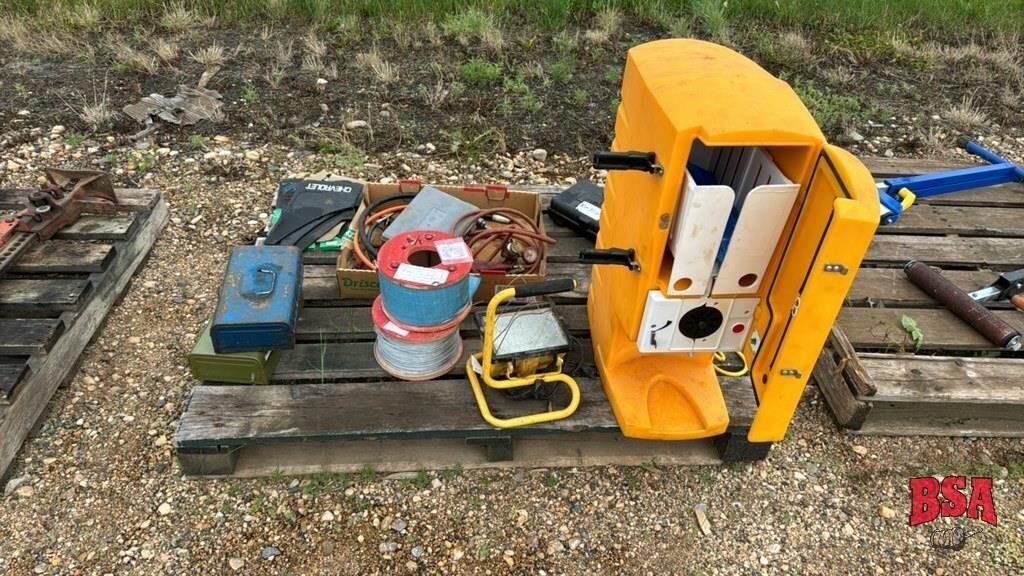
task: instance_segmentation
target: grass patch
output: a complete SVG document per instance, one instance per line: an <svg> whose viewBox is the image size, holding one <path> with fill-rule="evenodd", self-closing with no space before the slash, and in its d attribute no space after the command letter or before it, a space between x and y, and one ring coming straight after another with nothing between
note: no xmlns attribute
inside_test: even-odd
<svg viewBox="0 0 1024 576"><path fill-rule="evenodd" d="M65 134L65 140L68 145L72 147L77 147L81 145L85 139L85 135L77 131L73 130L68 130Z"/></svg>
<svg viewBox="0 0 1024 576"><path fill-rule="evenodd" d="M484 87L496 84L502 75L502 65L479 58L473 58L460 64L457 71L460 78L468 85L478 87Z"/></svg>
<svg viewBox="0 0 1024 576"><path fill-rule="evenodd" d="M860 99L855 96L823 91L812 82L799 79L791 83L794 89L812 114L823 131L831 135L837 135L863 121L867 118L868 113Z"/></svg>
<svg viewBox="0 0 1024 576"><path fill-rule="evenodd" d="M633 21L669 28L678 17L689 16L712 38L728 40L729 30L753 23L799 27L830 33L837 31L891 31L911 27L922 32L942 32L953 38L1019 33L1024 24L1024 13L1018 2L993 0L859 0L855 2L822 2L818 0L694 0L685 3L672 0L626 0L615 2L596 2L592 0L398 0L215 0L166 2L161 0L7 0L0 9L0 15L29 16L35 22L48 24L49 30L89 29L107 22L130 23L157 23L166 30L186 32L199 26L298 21L311 23L325 30L363 33L367 28L349 25L353 18L376 21L419 25L434 19L443 23L446 33L477 39L486 44L494 32L500 35L500 22L514 22L519 29L525 23L546 32L556 32L570 25L595 20L594 30L612 32L618 22Z"/></svg>

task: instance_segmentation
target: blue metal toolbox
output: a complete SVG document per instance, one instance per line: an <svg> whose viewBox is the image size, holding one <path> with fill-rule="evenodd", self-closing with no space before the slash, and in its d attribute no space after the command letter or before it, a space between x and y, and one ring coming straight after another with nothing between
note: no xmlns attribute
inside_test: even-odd
<svg viewBox="0 0 1024 576"><path fill-rule="evenodd" d="M234 248L229 258L211 328L211 337L216 353L274 350L294 348L295 328L301 296L302 266L302 250L294 246L244 246Z"/></svg>

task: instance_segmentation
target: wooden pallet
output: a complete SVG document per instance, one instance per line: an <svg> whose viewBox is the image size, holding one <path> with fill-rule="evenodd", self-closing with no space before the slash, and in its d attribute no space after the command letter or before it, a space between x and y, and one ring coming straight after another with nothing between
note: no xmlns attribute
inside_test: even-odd
<svg viewBox="0 0 1024 576"><path fill-rule="evenodd" d="M585 302L591 267L577 263L579 250L593 243L548 220L545 228L559 241L548 254L548 277L576 277L581 283L575 292L554 297L557 313L579 342L584 364L577 376L583 397L576 415L562 421L511 430L497 430L482 421L461 363L447 377L429 382L397 382L376 365L372 352L374 334L367 301L339 300L334 254L306 254L303 285L304 307L297 326L299 345L283 354L270 386L255 386L205 384L195 386L174 439L182 472L191 475L261 476L277 473L353 472L367 465L384 472L451 467L633 465L654 461L667 464L709 464L766 457L769 444L751 445L744 441L757 405L749 378L724 378L723 385L731 420L727 434L711 440L683 442L654 442L623 439L593 367ZM493 412L504 416L545 409L536 403L511 401L499 394L487 392ZM479 331L469 318L461 327L467 353L479 350ZM549 197L553 188L533 188Z"/></svg>
<svg viewBox="0 0 1024 576"><path fill-rule="evenodd" d="M830 344L819 359L814 376L840 425L856 433L890 435L1024 436L1024 355L998 349L908 281L901 269L906 260L916 259L941 268L944 275L967 292L991 283L1000 271L1024 268L1024 184L1010 184L926 199L909 209L895 225L880 227L830 338ZM874 164L875 176L905 175L950 168L933 162L889 161ZM990 305L999 316L1024 333L1024 315L1003 302ZM918 351L899 324L904 315L913 319L924 334L924 342Z"/></svg>
<svg viewBox="0 0 1024 576"><path fill-rule="evenodd" d="M0 281L0 477L4 476L24 440L40 417L56 388L73 373L83 349L94 337L113 305L126 288L131 277L146 257L167 220L167 207L156 190L122 189L116 191L124 211L116 215L85 215L51 239L36 245L20 256ZM0 189L0 209L18 209L25 196L23 192Z"/></svg>

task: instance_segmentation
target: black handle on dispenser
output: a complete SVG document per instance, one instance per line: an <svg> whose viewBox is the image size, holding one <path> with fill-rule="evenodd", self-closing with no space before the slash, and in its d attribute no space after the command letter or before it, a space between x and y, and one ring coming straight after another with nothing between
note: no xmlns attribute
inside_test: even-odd
<svg viewBox="0 0 1024 576"><path fill-rule="evenodd" d="M580 263L599 265L620 265L628 267L632 271L640 271L640 266L636 259L635 249L628 249L618 248L598 249L597 248L580 250L578 259Z"/></svg>
<svg viewBox="0 0 1024 576"><path fill-rule="evenodd" d="M656 163L656 154L652 152L632 151L621 152L605 151L598 151L593 154L592 163L594 168L608 170L638 170L655 174L661 174L663 170L661 165Z"/></svg>
<svg viewBox="0 0 1024 576"><path fill-rule="evenodd" d="M571 291L575 289L577 285L576 280L571 278L564 278L549 280L537 283L529 284L515 287L515 297L531 297Z"/></svg>

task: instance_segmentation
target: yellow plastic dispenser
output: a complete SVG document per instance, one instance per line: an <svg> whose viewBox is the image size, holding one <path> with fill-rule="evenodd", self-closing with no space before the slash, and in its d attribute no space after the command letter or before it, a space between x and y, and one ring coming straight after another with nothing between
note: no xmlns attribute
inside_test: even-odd
<svg viewBox="0 0 1024 576"><path fill-rule="evenodd" d="M849 153L828 144L816 123L791 87L733 50L704 41L673 39L639 45L628 52L612 151L595 154L595 166L609 169L596 248L631 255L629 266L594 266L588 308L596 359L607 395L623 433L629 437L672 440L708 437L725 433L729 417L715 370L715 353L738 352L748 363L759 406L747 439L752 443L782 440L820 351L874 233L879 217L877 192L870 172Z"/></svg>

